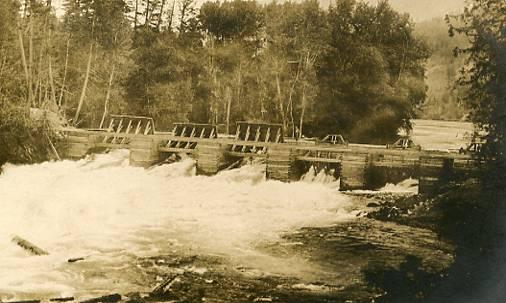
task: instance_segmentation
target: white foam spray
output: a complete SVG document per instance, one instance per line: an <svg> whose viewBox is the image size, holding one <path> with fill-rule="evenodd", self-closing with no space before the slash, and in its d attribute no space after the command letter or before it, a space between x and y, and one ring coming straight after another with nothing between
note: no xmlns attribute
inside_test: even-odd
<svg viewBox="0 0 506 303"><path fill-rule="evenodd" d="M338 190L339 189L340 181L334 177L334 172L336 171L332 169L328 171L324 170L326 169L321 169L321 170L317 172L316 168L312 165L307 172L302 176L300 180L305 183L316 183L325 184L334 188Z"/></svg>
<svg viewBox="0 0 506 303"><path fill-rule="evenodd" d="M275 241L280 234L305 226L326 225L354 217L346 210L349 200L330 182L318 182L318 177L303 182L287 183L265 180L262 166L249 165L211 177L195 176L195 164L191 159L147 169L128 166L128 151L120 150L78 161L63 161L21 166L5 165L0 176L0 191L2 206L0 217L0 300L73 295L84 293L128 290L133 291L139 287L135 280L124 278L130 274L135 277L136 271L127 261L133 258L163 254L178 249L190 249L195 253L216 253L240 257L255 254L255 246L262 241ZM48 256L30 256L10 241L14 234L29 240L49 252ZM87 257L85 262L70 264L65 261L74 257Z"/></svg>
<svg viewBox="0 0 506 303"><path fill-rule="evenodd" d="M409 178L408 178L396 184L390 183L388 183L380 189L378 190L381 192L404 193L414 193L414 194L418 193L418 185L419 183L417 179Z"/></svg>

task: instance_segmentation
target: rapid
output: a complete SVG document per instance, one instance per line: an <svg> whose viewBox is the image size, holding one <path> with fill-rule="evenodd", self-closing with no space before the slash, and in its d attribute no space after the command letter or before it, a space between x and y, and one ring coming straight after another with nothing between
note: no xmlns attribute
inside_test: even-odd
<svg viewBox="0 0 506 303"><path fill-rule="evenodd" d="M146 169L129 166L128 151L118 150L107 154L95 155L79 161L62 161L20 166L6 164L0 177L0 187L2 206L0 217L0 300L74 296L103 293L113 289L118 292L127 291L145 291L146 286L139 285L132 276L138 275L132 260L176 252L226 256L237 264L248 264L270 272L288 273L295 276L305 274L311 269L301 260L293 261L269 256L255 248L261 244L277 241L281 234L303 227L323 226L357 218L348 197L338 191L337 181L321 175L303 178L302 182L286 183L265 180L263 167L259 165L248 165L209 177L195 175L195 162L190 159ZM11 241L13 236L20 236L49 252L48 256L32 256ZM84 258L84 262L68 263L69 258Z"/></svg>
<svg viewBox="0 0 506 303"><path fill-rule="evenodd" d="M0 177L0 301L26 300L73 297L79 300L114 293L149 292L167 277L180 275L179 287L173 286L171 292L178 301L191 302L209 298L217 302L283 301L328 302L329 297L341 301L363 299L368 302L377 295L377 290L364 281L364 270L375 264L397 268L409 256L416 256L424 265L438 271L452 263L452 247L430 230L376 220L365 216L369 205L392 201L394 195L411 195L417 192L417 180L408 179L398 184L387 184L378 191L339 192L339 182L329 174L311 169L299 182L285 183L265 179L264 165L250 164L209 177L196 175L194 162L191 158L146 169L129 166L128 150L117 150L106 154L93 155L78 161L68 160L29 165L3 165ZM466 123L415 120L413 137L424 149L455 150L464 144L473 127ZM50 254L35 257L12 241L14 236L26 239Z"/></svg>

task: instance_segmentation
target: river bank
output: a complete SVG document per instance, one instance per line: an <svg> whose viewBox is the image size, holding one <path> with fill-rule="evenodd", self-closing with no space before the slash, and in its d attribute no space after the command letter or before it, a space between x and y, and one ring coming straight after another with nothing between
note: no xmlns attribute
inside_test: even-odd
<svg viewBox="0 0 506 303"><path fill-rule="evenodd" d="M2 170L2 166L6 163L17 164L29 164L38 163L57 158L51 142L55 142L56 134L53 127L45 115L40 115L35 119L32 114L32 111L28 108L8 106L3 106L0 112L0 174Z"/></svg>

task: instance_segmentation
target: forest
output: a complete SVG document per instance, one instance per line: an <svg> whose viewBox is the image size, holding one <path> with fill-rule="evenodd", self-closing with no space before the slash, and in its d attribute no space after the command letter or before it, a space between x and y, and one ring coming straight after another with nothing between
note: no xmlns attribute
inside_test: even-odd
<svg viewBox="0 0 506 303"><path fill-rule="evenodd" d="M3 116L26 111L29 107L41 107L62 113L75 127L99 127L108 112L150 116L155 119L157 130L171 130L171 123L187 121L216 124L225 132L233 132L236 121L260 121L283 124L286 136L322 136L329 133L341 133L354 142L387 143L395 137L399 128L410 128L410 121L426 100L425 64L430 55L428 45L415 34L415 25L408 15L397 13L385 0L373 5L354 0L336 0L327 8L322 8L316 0L296 2L216 1L199 4L194 0L64 0L63 15L57 16L50 0L8 0L0 2L0 83L0 100Z"/></svg>

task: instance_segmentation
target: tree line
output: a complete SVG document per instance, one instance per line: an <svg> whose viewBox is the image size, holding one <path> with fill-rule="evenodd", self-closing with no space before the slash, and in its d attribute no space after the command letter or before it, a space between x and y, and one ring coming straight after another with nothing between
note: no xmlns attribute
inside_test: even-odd
<svg viewBox="0 0 506 303"><path fill-rule="evenodd" d="M316 0L263 4L250 0L204 2L199 7L195 0L64 0L64 15L57 18L49 0L5 0L0 5L0 80L0 103L18 106L45 107L62 113L76 126L99 127L107 113L126 113L153 116L159 129L169 130L172 123L188 121L222 125L225 131L233 132L236 120L261 121L282 124L287 136L320 136L330 133L341 133L355 142L386 142L394 138L399 127L410 128L409 121L426 98L425 70L423 66L430 53L425 43L414 35L414 25L407 14L397 13L385 0L373 5L354 0L336 0L326 9L321 8Z"/></svg>

